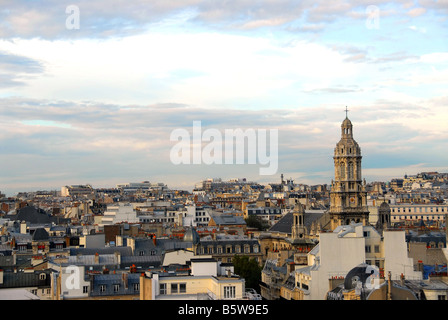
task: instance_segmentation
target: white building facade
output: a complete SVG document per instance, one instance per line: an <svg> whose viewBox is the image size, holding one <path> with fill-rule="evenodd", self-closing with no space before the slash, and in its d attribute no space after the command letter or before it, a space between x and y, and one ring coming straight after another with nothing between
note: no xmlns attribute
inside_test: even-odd
<svg viewBox="0 0 448 320"><path fill-rule="evenodd" d="M342 279L353 268L362 263L371 264L376 278L391 271L392 279L400 279L401 274L410 280L417 280L422 279L422 273L413 270L413 260L408 255L404 231L384 231L382 236L371 226L363 226L361 222L356 224L338 226L333 232L321 233L319 243L308 255L308 266L295 270L295 280L297 288L303 291L305 300L324 300L329 289L329 280L334 279Z"/></svg>

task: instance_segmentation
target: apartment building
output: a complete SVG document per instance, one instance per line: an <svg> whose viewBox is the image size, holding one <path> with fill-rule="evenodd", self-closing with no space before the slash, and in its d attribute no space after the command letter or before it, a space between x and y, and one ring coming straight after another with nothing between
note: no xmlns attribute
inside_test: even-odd
<svg viewBox="0 0 448 320"><path fill-rule="evenodd" d="M391 212L391 222L393 223L403 221L417 221L421 220L426 221L441 222L445 222L445 218L448 213L448 204L390 204Z"/></svg>
<svg viewBox="0 0 448 320"><path fill-rule="evenodd" d="M189 261L191 271L190 274L180 273L178 274L174 271L167 273L153 273L147 272L140 276L140 300L240 300L246 298L245 289L245 280L230 272L223 274L221 271L220 264L216 259L210 258L194 258Z"/></svg>

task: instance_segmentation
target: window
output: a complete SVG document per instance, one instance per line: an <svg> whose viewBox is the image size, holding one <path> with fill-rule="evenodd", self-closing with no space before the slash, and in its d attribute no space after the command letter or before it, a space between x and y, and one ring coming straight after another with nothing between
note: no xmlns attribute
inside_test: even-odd
<svg viewBox="0 0 448 320"><path fill-rule="evenodd" d="M161 283L159 286L159 290L161 295L163 295L167 294L167 288L166 283Z"/></svg>
<svg viewBox="0 0 448 320"><path fill-rule="evenodd" d="M444 295L438 295L438 300L446 300L446 296Z"/></svg>
<svg viewBox="0 0 448 320"><path fill-rule="evenodd" d="M171 286L171 294L179 293L178 292L178 284L176 283L172 283Z"/></svg>
<svg viewBox="0 0 448 320"><path fill-rule="evenodd" d="M180 283L179 286L179 292L182 293L186 293L186 283Z"/></svg>
<svg viewBox="0 0 448 320"><path fill-rule="evenodd" d="M365 247L365 251L366 253L370 253L371 251L371 246L370 245L366 245Z"/></svg>
<svg viewBox="0 0 448 320"><path fill-rule="evenodd" d="M114 284L114 288L113 286L114 290L115 293L119 291L120 285L118 284Z"/></svg>
<svg viewBox="0 0 448 320"><path fill-rule="evenodd" d="M380 252L380 248L379 245L375 245L374 248L375 253L379 253Z"/></svg>
<svg viewBox="0 0 448 320"><path fill-rule="evenodd" d="M83 286L83 293L88 293L88 286Z"/></svg>
<svg viewBox="0 0 448 320"><path fill-rule="evenodd" d="M41 273L40 275L39 273L39 279L41 280L45 280L46 278L46 274L45 273Z"/></svg>
<svg viewBox="0 0 448 320"><path fill-rule="evenodd" d="M106 285L100 285L100 291L101 293L106 291Z"/></svg>
<svg viewBox="0 0 448 320"><path fill-rule="evenodd" d="M134 283L133 286L133 290L136 292L140 291L139 290L139 283Z"/></svg>
<svg viewBox="0 0 448 320"><path fill-rule="evenodd" d="M224 299L232 299L236 297L235 290L235 286L225 286L224 289Z"/></svg>

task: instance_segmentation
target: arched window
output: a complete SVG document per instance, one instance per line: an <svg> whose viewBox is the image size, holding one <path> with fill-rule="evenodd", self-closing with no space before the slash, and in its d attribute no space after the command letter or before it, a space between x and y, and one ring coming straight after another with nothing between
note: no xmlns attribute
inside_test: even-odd
<svg viewBox="0 0 448 320"><path fill-rule="evenodd" d="M351 179L353 178L353 163L351 162L349 162L348 167L348 178Z"/></svg>
<svg viewBox="0 0 448 320"><path fill-rule="evenodd" d="M346 164L342 163L340 165L340 177L343 179L345 179L345 165Z"/></svg>

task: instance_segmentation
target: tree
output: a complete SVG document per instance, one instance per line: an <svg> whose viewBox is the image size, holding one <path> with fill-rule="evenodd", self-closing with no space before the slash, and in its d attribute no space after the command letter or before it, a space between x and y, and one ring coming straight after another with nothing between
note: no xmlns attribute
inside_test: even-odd
<svg viewBox="0 0 448 320"><path fill-rule="evenodd" d="M255 289L259 294L260 288L259 283L261 280L261 273L262 269L254 258L250 258L245 255L235 255L233 259L234 271L237 274L241 277L245 279L246 288L251 288Z"/></svg>
<svg viewBox="0 0 448 320"><path fill-rule="evenodd" d="M248 218L245 219L246 223L247 226L250 227L256 228L261 231L265 230L269 227L267 223L264 221L263 221L258 217L254 215L249 215Z"/></svg>

